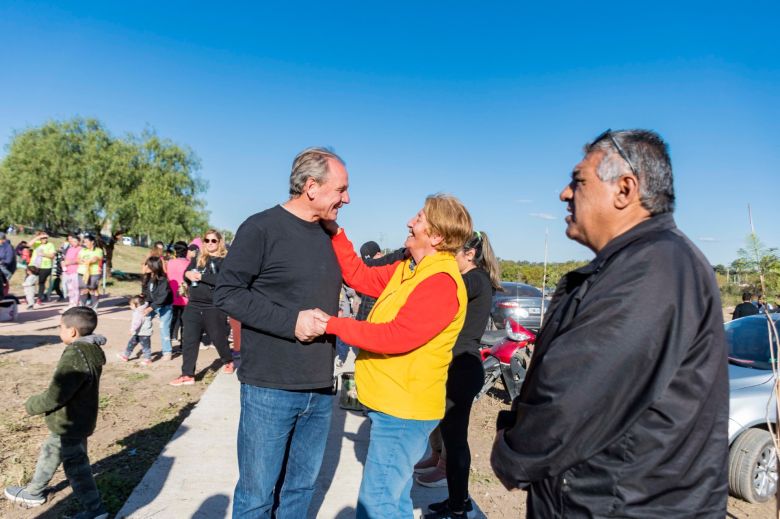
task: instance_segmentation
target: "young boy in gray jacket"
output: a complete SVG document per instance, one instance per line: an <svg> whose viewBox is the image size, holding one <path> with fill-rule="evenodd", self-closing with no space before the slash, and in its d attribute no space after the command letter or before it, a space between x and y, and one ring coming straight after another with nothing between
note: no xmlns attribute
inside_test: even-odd
<svg viewBox="0 0 780 519"><path fill-rule="evenodd" d="M32 396L25 403L27 413L32 416L43 414L51 434L43 443L33 478L26 487L10 486L5 489L5 497L13 502L30 507L42 505L46 500L45 490L61 462L75 496L86 509L74 517L78 519L104 519L108 517L93 477L87 451L87 438L94 432L98 413L99 381L106 359L101 347L107 342L104 336L92 334L97 326L97 314L89 307L74 307L63 313L59 327L60 337L66 346L56 368L49 386L43 393Z"/></svg>

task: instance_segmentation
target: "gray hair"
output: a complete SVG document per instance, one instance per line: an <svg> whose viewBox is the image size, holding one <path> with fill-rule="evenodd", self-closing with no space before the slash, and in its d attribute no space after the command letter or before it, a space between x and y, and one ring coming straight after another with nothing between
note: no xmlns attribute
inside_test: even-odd
<svg viewBox="0 0 780 519"><path fill-rule="evenodd" d="M331 148L323 147L310 147L300 152L293 161L292 170L290 176L290 183L289 192L291 197L297 197L303 194L304 187L309 178L313 178L317 184L322 184L327 181L329 171L328 164L328 159L334 159L345 165L345 161L335 153Z"/></svg>
<svg viewBox="0 0 780 519"><path fill-rule="evenodd" d="M658 134L652 131L635 129L606 132L597 140L586 145L584 149L586 154L596 151L604 151L605 155L598 166L597 173L600 179L605 182L613 182L626 173L635 173L639 184L639 196L642 206L653 215L674 211L675 199L671 161L668 151L668 146ZM610 138L610 136L615 140L626 157L623 157Z"/></svg>

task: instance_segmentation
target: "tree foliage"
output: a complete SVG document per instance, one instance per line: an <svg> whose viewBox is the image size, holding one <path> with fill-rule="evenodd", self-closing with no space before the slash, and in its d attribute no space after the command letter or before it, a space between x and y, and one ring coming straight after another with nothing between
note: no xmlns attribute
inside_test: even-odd
<svg viewBox="0 0 780 519"><path fill-rule="evenodd" d="M204 201L200 197L207 187L197 174L201 163L191 149L179 146L148 131L140 136L114 137L101 122L94 119L75 118L67 121L51 121L41 126L16 133L8 147L8 154L0 165L0 222L14 223L58 233L79 229L101 234L103 230L114 236L127 234L171 241L196 235L207 227L207 214Z"/></svg>
<svg viewBox="0 0 780 519"><path fill-rule="evenodd" d="M747 281L757 290L765 290L771 295L780 295L780 258L777 248L771 248L764 245L755 233L747 235L745 247L738 249L738 259L731 264L735 271L746 276ZM761 279L763 275L764 288L761 287Z"/></svg>
<svg viewBox="0 0 780 519"><path fill-rule="evenodd" d="M500 260L502 280L509 281L526 283L538 287L542 287L544 275L544 264L521 261ZM570 261L559 263L548 263L547 268L547 278L546 287L551 289L555 287L563 275L586 264L588 262L580 262Z"/></svg>

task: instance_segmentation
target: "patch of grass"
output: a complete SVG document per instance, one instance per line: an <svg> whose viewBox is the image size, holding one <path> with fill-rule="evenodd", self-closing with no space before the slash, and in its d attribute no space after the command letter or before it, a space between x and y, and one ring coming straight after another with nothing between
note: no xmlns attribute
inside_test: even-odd
<svg viewBox="0 0 780 519"><path fill-rule="evenodd" d="M99 397L98 408L101 410L105 410L111 403L112 397L111 395L104 395Z"/></svg>
<svg viewBox="0 0 780 519"><path fill-rule="evenodd" d="M125 376L126 379L131 382L138 382L149 378L150 375L147 373L127 373Z"/></svg>

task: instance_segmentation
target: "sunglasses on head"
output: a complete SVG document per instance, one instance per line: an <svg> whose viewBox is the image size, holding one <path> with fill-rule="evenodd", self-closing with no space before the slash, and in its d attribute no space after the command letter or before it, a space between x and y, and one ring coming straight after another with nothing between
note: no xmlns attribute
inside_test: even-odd
<svg viewBox="0 0 780 519"><path fill-rule="evenodd" d="M219 241L218 239L212 239L204 238L203 241L205 243L212 243L216 244L220 242Z"/></svg>
<svg viewBox="0 0 780 519"><path fill-rule="evenodd" d="M621 157L628 165L634 175L638 177L637 171L625 152L614 137L611 129L607 129L594 140L591 147L607 137L613 146Z"/></svg>

